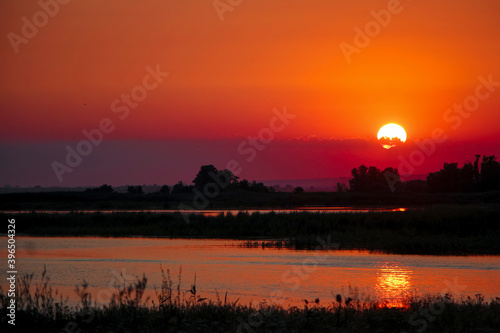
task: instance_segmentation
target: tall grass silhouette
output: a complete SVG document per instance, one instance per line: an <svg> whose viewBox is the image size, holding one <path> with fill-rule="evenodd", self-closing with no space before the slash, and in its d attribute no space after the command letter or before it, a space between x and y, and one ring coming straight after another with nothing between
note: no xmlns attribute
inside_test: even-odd
<svg viewBox="0 0 500 333"><path fill-rule="evenodd" d="M495 332L500 326L500 298L485 301L483 296L455 299L450 295L411 296L406 299L404 307L392 308L359 292L357 288L349 288L346 295L325 293L325 299L305 300L303 306L285 308L279 305L263 302L255 306L240 304L236 301L228 301L227 292L222 299L217 293L215 299L203 298L197 291L195 278L189 289L183 289L181 283L182 269L179 269L178 280L174 283L169 270L162 269L162 282L156 290L156 300L143 296L149 280L144 275L134 281L117 285L108 304L100 305L93 299L86 281L74 289L81 301L75 306L69 306L66 299L51 287L50 280L44 268L39 283L33 283L34 274L22 275L17 282L18 292L17 296L16 329L22 331L35 328L41 332L60 332L66 330L82 332L240 332L248 331L269 332L421 332L425 323L425 332ZM11 327L7 322L7 306L9 299L4 290L0 288L0 306L2 331ZM416 320L424 310L437 308L438 304L442 311L426 322Z"/></svg>

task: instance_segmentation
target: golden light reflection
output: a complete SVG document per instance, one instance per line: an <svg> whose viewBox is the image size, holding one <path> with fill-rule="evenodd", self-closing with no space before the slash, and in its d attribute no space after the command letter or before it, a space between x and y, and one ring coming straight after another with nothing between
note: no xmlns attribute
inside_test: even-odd
<svg viewBox="0 0 500 333"><path fill-rule="evenodd" d="M408 305L406 301L411 292L412 285L411 281L411 277L413 273L407 266L404 266L397 262L378 262L379 268L377 272L377 281L376 290L377 296L382 306L393 307L407 307Z"/></svg>

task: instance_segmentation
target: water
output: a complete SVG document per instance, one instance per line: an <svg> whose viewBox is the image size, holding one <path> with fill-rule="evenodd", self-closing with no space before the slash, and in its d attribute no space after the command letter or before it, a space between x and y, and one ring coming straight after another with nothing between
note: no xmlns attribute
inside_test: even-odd
<svg viewBox="0 0 500 333"><path fill-rule="evenodd" d="M12 210L8 211L2 211L2 213L9 214L19 214L35 212L35 213L58 214L66 214L74 212L83 213L96 213L109 214L118 212L125 213L138 213L142 212L159 213L171 213L194 214L198 214L206 216L217 216L221 214L227 215L228 214L236 215L239 213L246 213L250 214L257 213L268 213L272 212L277 213L293 213L297 212L326 213L355 213L378 212L402 212L408 210L408 208L396 207L367 207L363 208L355 207L298 207L291 209L259 209L237 210L226 209L220 210L174 210L170 209L156 210L20 210L16 211Z"/></svg>
<svg viewBox="0 0 500 333"><path fill-rule="evenodd" d="M358 288L360 292L395 306L400 305L404 295L424 293L450 293L456 297L480 294L490 297L500 297L500 256L468 256L464 257L372 254L365 251L303 251L279 249L245 248L235 246L241 241L235 240L177 239L74 237L17 237L17 267L19 275L34 272L37 283L45 264L53 287L69 297L70 302L74 304L78 300L73 288L85 280L89 283L93 297L99 304L106 304L116 282L130 281L144 273L148 278L148 294L156 301L153 286L159 287L161 283L160 264L165 270L169 269L176 288L179 267L182 266L182 292L189 290L196 274L196 284L199 296L215 299L217 290L222 300L227 290L229 300L245 304L257 304L263 301L278 302L285 306L302 305L304 299L311 301L317 298L322 302L332 302L337 294L349 297L349 285ZM6 237L2 237L1 246L6 249ZM2 267L6 267L6 255L2 255ZM2 280L2 285L5 291L6 284Z"/></svg>

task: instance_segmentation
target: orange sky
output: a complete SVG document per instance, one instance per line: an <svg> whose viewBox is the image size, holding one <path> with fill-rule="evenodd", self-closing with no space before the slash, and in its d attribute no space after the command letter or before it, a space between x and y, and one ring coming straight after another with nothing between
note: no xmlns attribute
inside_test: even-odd
<svg viewBox="0 0 500 333"><path fill-rule="evenodd" d="M102 118L110 118L117 129L105 136L111 140L143 140L200 139L256 135L273 117L273 108L286 108L297 117L282 131L276 134L277 139L314 136L339 140L351 138L372 139L382 125L391 122L401 124L407 131L409 141L429 137L435 128L443 128L450 139L458 141L499 142L500 87L479 103L479 107L455 129L442 118L446 110L475 92L479 75L500 83L500 2L492 0L478 2L449 0L387 1L330 1L256 0L246 1L223 13L223 22L211 1L192 1L149 0L139 3L130 0L112 1L86 0L59 5L58 12L39 27L35 36L14 47L8 33L21 35L25 16L30 23L41 9L37 1L3 1L0 7L1 58L0 95L0 140L4 143L20 142L77 141L83 139L82 130L96 128ZM169 74L123 121L111 109L112 102L142 83L147 66L157 66ZM356 26L364 30L366 24L374 20L372 12L386 11L389 5L399 10L391 15L390 22L371 38L369 43L347 61L340 46L342 42L354 45ZM41 0L54 5L56 0Z"/></svg>

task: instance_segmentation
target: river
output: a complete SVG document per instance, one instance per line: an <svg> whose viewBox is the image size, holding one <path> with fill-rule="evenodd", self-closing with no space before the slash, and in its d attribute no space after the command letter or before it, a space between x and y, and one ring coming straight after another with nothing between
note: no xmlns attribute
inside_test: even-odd
<svg viewBox="0 0 500 333"><path fill-rule="evenodd" d="M227 209L185 210L164 209L160 210L131 210L121 209L111 210L107 209L99 210L5 210L0 212L7 214L16 214L39 213L52 214L87 213L99 213L103 214L122 213L148 213L163 214L167 213L196 214L207 216L214 216L231 214L236 215L239 213L245 213L249 214L260 213L264 214L272 212L277 213L292 213L299 212L322 213L357 213L380 212L403 212L408 210L408 208L398 207L387 207L382 207L303 207L276 209Z"/></svg>
<svg viewBox="0 0 500 333"><path fill-rule="evenodd" d="M76 285L86 280L89 284L94 300L103 305L108 301L116 283L130 282L144 274L148 277L148 295L157 303L153 288L161 286L161 268L169 269L176 289L179 269L182 265L182 279L181 290L185 292L190 289L195 277L198 295L216 300L217 292L223 300L226 290L229 300L245 304L257 304L264 301L289 306L304 304L303 300L314 301L317 297L321 304L332 302L337 294L349 298L355 288L365 297L382 300L390 305L399 306L406 295L448 293L457 298L482 294L487 298L500 296L500 256L436 256L376 254L365 251L339 251L335 250L303 251L280 249L245 248L237 246L238 240L76 237L18 237L16 239L16 254L18 275L35 272L34 282L39 282L45 264L53 288L68 296L70 304L75 304L77 297L74 291ZM1 246L6 249L6 237L2 237ZM2 258L2 267L6 267L6 254ZM4 291L7 283L2 282Z"/></svg>

